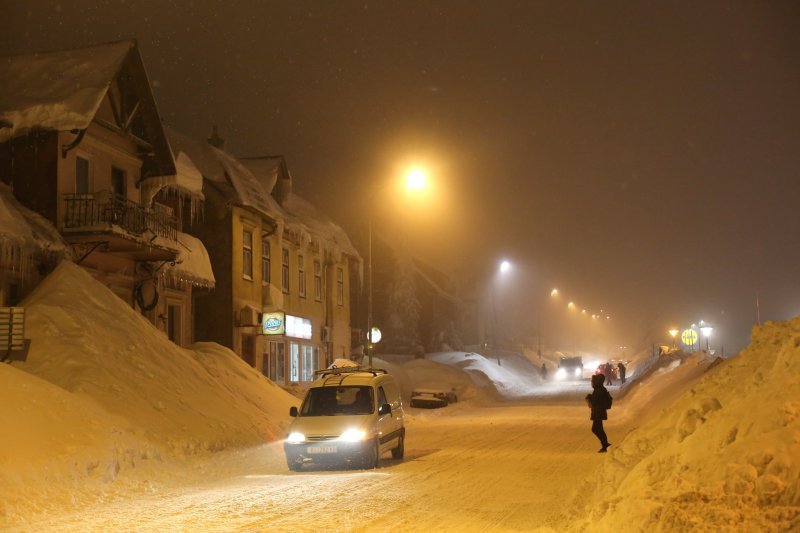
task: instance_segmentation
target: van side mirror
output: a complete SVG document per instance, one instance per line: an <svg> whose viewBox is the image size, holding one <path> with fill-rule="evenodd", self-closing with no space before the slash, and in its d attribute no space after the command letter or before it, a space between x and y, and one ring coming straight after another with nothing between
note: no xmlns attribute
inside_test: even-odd
<svg viewBox="0 0 800 533"><path fill-rule="evenodd" d="M382 405L381 405L378 410L378 414L380 415L384 415L392 413L391 412L391 405L387 403Z"/></svg>
<svg viewBox="0 0 800 533"><path fill-rule="evenodd" d="M296 406L292 406L291 408L290 406L289 415L292 417L297 417L298 415L298 409Z"/></svg>

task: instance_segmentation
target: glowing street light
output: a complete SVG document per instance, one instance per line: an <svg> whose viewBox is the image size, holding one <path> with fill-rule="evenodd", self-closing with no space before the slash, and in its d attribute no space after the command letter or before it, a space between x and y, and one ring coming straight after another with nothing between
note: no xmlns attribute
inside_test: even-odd
<svg viewBox="0 0 800 533"><path fill-rule="evenodd" d="M574 310L575 308L575 303L570 301L567 306L569 310Z"/></svg>
<svg viewBox="0 0 800 533"><path fill-rule="evenodd" d="M373 328L373 280L372 239L372 219L373 211L371 207L368 210L368 254L367 265L368 283L367 306L367 348L368 362L370 369L373 365L373 330L378 328ZM409 193L418 193L424 191L427 187L426 173L421 168L412 168L406 175L406 188ZM379 338L376 336L374 342L378 342Z"/></svg>
<svg viewBox="0 0 800 533"><path fill-rule="evenodd" d="M710 325L704 324L700 329L706 339L706 352L709 352L709 338L713 330L713 329Z"/></svg>
<svg viewBox="0 0 800 533"><path fill-rule="evenodd" d="M500 366L501 363L497 346L498 342L498 325L497 320L496 299L497 297L494 293L490 285L490 297L492 310L493 330L493 348L498 365ZM500 274L503 275L507 274L512 268L512 264L507 260L502 260L499 265L498 269Z"/></svg>
<svg viewBox="0 0 800 533"><path fill-rule="evenodd" d="M552 289L550 295L551 297L555 297L559 296L559 291L557 288L553 288L555 289Z"/></svg>
<svg viewBox="0 0 800 533"><path fill-rule="evenodd" d="M678 328L673 328L668 331L669 333L672 337L672 345L673 351L675 348L675 342L676 337L679 332Z"/></svg>
<svg viewBox="0 0 800 533"><path fill-rule="evenodd" d="M426 173L421 168L413 168L408 173L406 177L406 187L408 191L419 191L424 190L427 186L427 180Z"/></svg>

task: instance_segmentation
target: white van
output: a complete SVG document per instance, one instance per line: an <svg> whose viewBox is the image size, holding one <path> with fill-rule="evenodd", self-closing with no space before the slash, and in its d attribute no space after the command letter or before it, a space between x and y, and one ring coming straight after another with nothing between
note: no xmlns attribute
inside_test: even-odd
<svg viewBox="0 0 800 533"><path fill-rule="evenodd" d="M346 464L364 468L376 468L383 453L390 451L394 459L401 459L404 454L404 414L399 387L393 377L382 369L362 369L355 366L318 371L319 378L312 383L299 410L292 406L289 415L296 418L290 425L284 447L289 470L299 470L305 463Z"/></svg>

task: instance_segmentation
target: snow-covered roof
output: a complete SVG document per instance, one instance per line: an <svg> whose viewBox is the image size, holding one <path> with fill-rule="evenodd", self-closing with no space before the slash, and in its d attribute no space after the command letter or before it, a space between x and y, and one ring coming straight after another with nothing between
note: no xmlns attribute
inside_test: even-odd
<svg viewBox="0 0 800 533"><path fill-rule="evenodd" d="M283 220L284 214L281 208L271 195L271 190L242 163L230 154L211 145L207 141L194 139L166 126L165 131L174 154L182 155L190 161L193 167L197 169L201 176L213 182L224 183L230 183L236 196L235 201L241 205L251 207L264 215L277 220Z"/></svg>
<svg viewBox="0 0 800 533"><path fill-rule="evenodd" d="M331 254L337 261L343 253L359 260L360 256L345 231L310 203L293 193L289 193L283 205L284 210L287 214L288 220L304 224L311 236L311 240L319 245L321 249Z"/></svg>
<svg viewBox="0 0 800 533"><path fill-rule="evenodd" d="M131 40L80 49L6 57L0 59L0 118L11 123L12 127L0 129L0 143L14 136L22 135L33 129L45 129L61 131L76 129L86 129L93 119L112 81L120 70L127 55L135 46L135 42Z"/></svg>
<svg viewBox="0 0 800 533"><path fill-rule="evenodd" d="M33 257L40 255L71 258L71 252L69 247L63 240L54 226L42 216L22 206L14 197L10 187L0 182L0 265L16 271L26 271L26 266Z"/></svg>
<svg viewBox="0 0 800 533"><path fill-rule="evenodd" d="M178 257L173 266L166 270L165 275L179 283L188 283L195 286L211 289L215 286L215 278L213 273L209 255L204 245L198 238L179 231L177 236L178 244Z"/></svg>

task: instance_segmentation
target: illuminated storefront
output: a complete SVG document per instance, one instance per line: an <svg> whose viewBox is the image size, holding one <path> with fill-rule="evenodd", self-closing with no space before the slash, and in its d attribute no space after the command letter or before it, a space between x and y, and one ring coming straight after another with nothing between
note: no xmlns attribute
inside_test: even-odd
<svg viewBox="0 0 800 533"><path fill-rule="evenodd" d="M313 342L313 328L311 319L295 316L280 312L272 312L262 314L261 333L266 339L264 354L264 374L272 380L278 383L294 383L309 382L314 379L314 372L320 368L319 347L317 343Z"/></svg>

